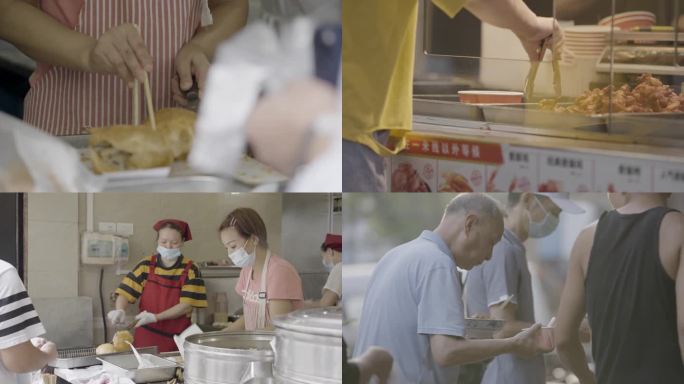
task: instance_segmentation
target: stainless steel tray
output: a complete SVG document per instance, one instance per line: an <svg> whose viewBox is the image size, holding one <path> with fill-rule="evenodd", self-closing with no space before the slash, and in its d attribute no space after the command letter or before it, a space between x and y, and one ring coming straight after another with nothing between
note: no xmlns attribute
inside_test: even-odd
<svg viewBox="0 0 684 384"><path fill-rule="evenodd" d="M173 379L176 374L177 364L161 357L149 354L141 354L142 358L155 365L153 368L138 368L139 364L135 356L129 354L122 356L104 356L99 358L103 365L103 370L132 380L136 383L147 383L160 382Z"/></svg>
<svg viewBox="0 0 684 384"><path fill-rule="evenodd" d="M178 177L126 180L110 180L104 187L103 192L167 192L206 193L239 192L247 192L251 190L249 186L216 177L206 176L187 176L183 177Z"/></svg>
<svg viewBox="0 0 684 384"><path fill-rule="evenodd" d="M62 349L58 350L58 358L53 362L49 364L50 367L63 369L82 368L101 364L97 357L111 356L131 355L132 352L126 352L104 355L96 355L96 347L85 347L83 348L76 348ZM156 354L158 351L157 347L145 347L138 350L142 353Z"/></svg>
<svg viewBox="0 0 684 384"><path fill-rule="evenodd" d="M580 129L586 131L605 132L607 115L586 115L539 110L537 103L529 104L495 104L481 105L485 122L514 125L520 126L553 129Z"/></svg>
<svg viewBox="0 0 684 384"><path fill-rule="evenodd" d="M193 170L184 162L176 162L167 167L151 169L117 172L104 175L107 180L104 187L105 192L139 192L144 190L140 188L150 188L149 192L247 192L258 186L273 185L275 189L288 181L287 177L253 159L246 156L239 162L232 178L228 179L199 173ZM90 135L78 135L74 136L66 136L59 138L79 151L87 167L91 167L86 155Z"/></svg>
<svg viewBox="0 0 684 384"><path fill-rule="evenodd" d="M458 96L450 95L416 95L413 100L413 111L414 115L420 115L459 119L477 121L484 121L483 111L479 105L469 104L458 102Z"/></svg>
<svg viewBox="0 0 684 384"><path fill-rule="evenodd" d="M621 114L613 117L607 127L608 133L635 136L645 136L672 139L684 140L684 113L662 113L655 116L651 114L647 116L641 115L632 115Z"/></svg>

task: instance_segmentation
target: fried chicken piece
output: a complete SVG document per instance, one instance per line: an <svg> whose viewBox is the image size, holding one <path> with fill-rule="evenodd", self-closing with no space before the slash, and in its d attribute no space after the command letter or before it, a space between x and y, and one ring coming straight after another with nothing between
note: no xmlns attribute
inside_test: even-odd
<svg viewBox="0 0 684 384"><path fill-rule="evenodd" d="M569 106L562 106L548 99L540 101L540 109L561 112L584 114L588 115L608 113L611 109L614 113L675 112L684 112L684 95L679 95L669 86L664 84L658 79L649 74L642 74L638 79L637 85L632 89L626 84L611 93L611 86L587 90Z"/></svg>

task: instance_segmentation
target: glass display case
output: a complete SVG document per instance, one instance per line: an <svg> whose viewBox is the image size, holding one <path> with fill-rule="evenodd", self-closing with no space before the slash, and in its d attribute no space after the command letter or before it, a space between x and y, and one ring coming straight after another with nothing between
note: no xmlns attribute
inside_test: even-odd
<svg viewBox="0 0 684 384"><path fill-rule="evenodd" d="M391 176L393 172L422 175L421 188L436 191L506 191L510 190L625 191L684 190L684 51L684 0L655 0L645 1L595 0L580 1L558 0L551 2L528 0L527 4L537 15L555 18L559 27L546 41L543 58L536 62L531 61L519 40L511 31L480 22L465 10L451 20L429 1L423 3L419 25L423 40L417 44L414 84L414 128L405 151L391 161L390 184L394 191L411 190L407 177ZM473 157L473 148L488 148L487 156Z"/></svg>

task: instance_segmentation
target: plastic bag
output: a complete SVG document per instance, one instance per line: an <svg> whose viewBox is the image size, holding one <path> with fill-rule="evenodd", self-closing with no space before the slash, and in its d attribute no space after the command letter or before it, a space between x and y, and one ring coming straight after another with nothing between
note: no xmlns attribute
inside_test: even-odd
<svg viewBox="0 0 684 384"><path fill-rule="evenodd" d="M299 79L313 76L314 68L313 40L314 26L310 20L300 18L282 27L279 34L264 23L255 23L248 26L233 38L219 47L216 54L215 61L208 74L207 86L199 112L193 148L188 160L192 168L208 173L230 176L244 153L246 142L245 124L260 95L277 91L290 82Z"/></svg>
<svg viewBox="0 0 684 384"><path fill-rule="evenodd" d="M80 157L77 151L59 139L42 132L15 118L0 112L0 191L13 192L89 192L98 190L102 188L104 181L88 170L81 162Z"/></svg>

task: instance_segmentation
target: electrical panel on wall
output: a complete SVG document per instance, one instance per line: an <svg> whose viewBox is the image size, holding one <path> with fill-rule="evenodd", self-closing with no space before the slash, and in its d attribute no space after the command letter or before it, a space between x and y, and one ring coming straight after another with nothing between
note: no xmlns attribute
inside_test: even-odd
<svg viewBox="0 0 684 384"><path fill-rule="evenodd" d="M81 259L83 264L92 265L113 265L119 262L126 262L129 258L129 243L127 238L111 234L107 234L90 232L86 232L82 236Z"/></svg>

